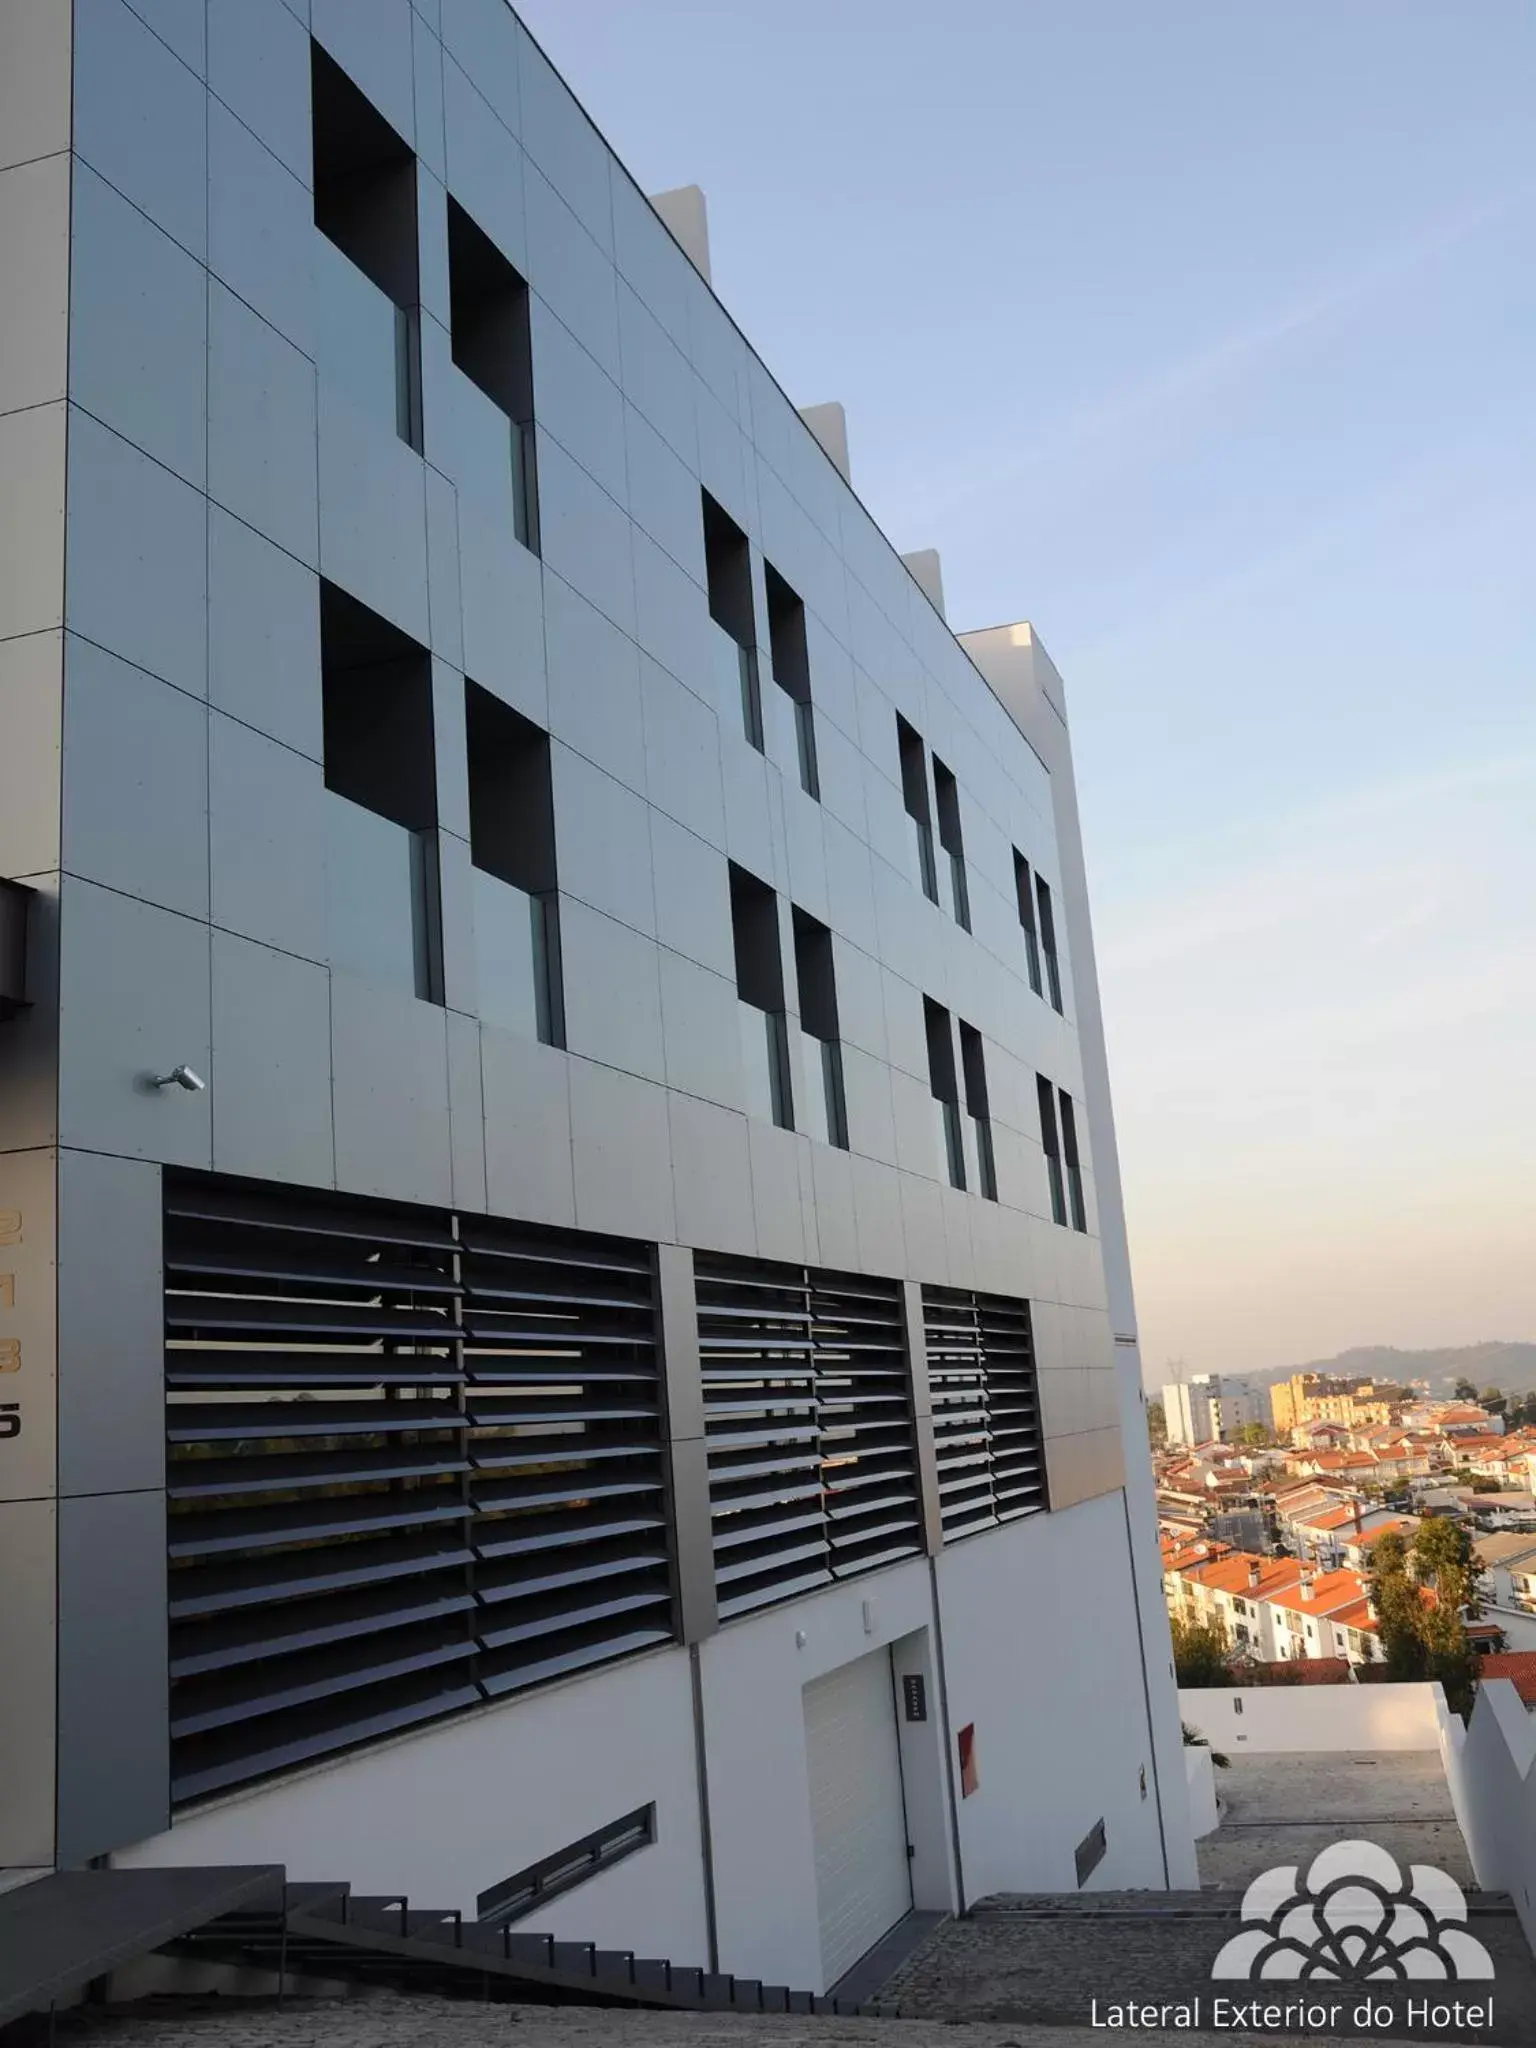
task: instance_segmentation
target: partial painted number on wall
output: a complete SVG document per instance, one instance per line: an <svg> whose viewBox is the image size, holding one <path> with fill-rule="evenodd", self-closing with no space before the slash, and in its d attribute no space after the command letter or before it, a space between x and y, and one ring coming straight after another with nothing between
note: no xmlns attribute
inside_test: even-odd
<svg viewBox="0 0 1536 2048"><path fill-rule="evenodd" d="M0 1441L19 1437L22 1432L22 1420L17 1403L0 1403Z"/></svg>
<svg viewBox="0 0 1536 2048"><path fill-rule="evenodd" d="M22 1243L23 1216L21 1211L0 1210L0 1247Z"/></svg>

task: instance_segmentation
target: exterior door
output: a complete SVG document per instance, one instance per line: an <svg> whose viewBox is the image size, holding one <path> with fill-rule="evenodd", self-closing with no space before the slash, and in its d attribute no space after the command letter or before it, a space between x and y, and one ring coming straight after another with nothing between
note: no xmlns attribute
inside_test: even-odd
<svg viewBox="0 0 1536 2048"><path fill-rule="evenodd" d="M847 1665L806 1686L803 1694L819 1924L825 1985L831 1986L911 1907L911 1888L890 1655L883 1649Z"/></svg>

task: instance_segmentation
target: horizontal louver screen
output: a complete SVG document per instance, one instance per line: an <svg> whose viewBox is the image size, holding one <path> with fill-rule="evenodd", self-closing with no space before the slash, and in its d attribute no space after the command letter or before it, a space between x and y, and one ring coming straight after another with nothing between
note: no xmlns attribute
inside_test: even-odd
<svg viewBox="0 0 1536 2048"><path fill-rule="evenodd" d="M914 1440L899 1288L895 1283L700 1255L695 1268L717 1599L722 1618L738 1614L917 1553L922 1544Z"/></svg>
<svg viewBox="0 0 1536 2048"><path fill-rule="evenodd" d="M944 1537L945 1541L1046 1508L1047 1496L1028 1302L955 1290L925 1287L922 1295L928 1371Z"/></svg>
<svg viewBox="0 0 1536 2048"><path fill-rule="evenodd" d="M396 1730L672 1635L672 1606L663 1496L653 1290L648 1253L629 1243L458 1222L440 1213L167 1174L165 1209L168 1547L174 1797L183 1802Z"/></svg>

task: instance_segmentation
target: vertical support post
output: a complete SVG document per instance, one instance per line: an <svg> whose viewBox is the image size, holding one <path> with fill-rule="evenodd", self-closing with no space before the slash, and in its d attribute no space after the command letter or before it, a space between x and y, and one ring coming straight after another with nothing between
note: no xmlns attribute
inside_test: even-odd
<svg viewBox="0 0 1536 2048"><path fill-rule="evenodd" d="M663 1410L680 1628L684 1642L693 1645L714 1632L718 1625L706 1453L697 1314L692 1252L686 1247L664 1244L657 1247L658 1317L662 1367Z"/></svg>
<svg viewBox="0 0 1536 2048"><path fill-rule="evenodd" d="M903 1333L914 1428L919 1498L925 1555L936 1557L942 1548L943 1536L931 1393L928 1372L921 1289L917 1282L905 1281L902 1290Z"/></svg>

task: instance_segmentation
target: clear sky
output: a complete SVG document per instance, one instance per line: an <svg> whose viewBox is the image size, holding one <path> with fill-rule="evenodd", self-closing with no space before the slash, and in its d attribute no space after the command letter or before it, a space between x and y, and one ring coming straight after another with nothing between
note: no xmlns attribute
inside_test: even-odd
<svg viewBox="0 0 1536 2048"><path fill-rule="evenodd" d="M856 486L899 549L941 548L951 624L962 629L1030 617L1070 690L1147 1374L1288 1364L1357 1343L1436 1344L1536 1336L1536 8L1527 0L710 0L523 0L525 19L648 191L697 181L710 199L715 287L795 401L846 403Z"/></svg>

